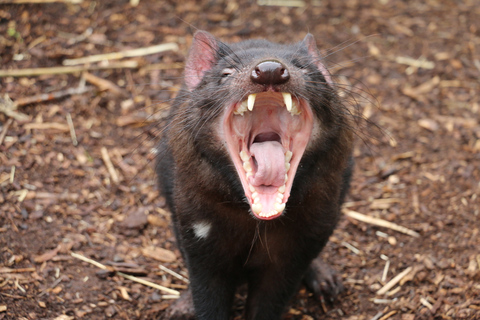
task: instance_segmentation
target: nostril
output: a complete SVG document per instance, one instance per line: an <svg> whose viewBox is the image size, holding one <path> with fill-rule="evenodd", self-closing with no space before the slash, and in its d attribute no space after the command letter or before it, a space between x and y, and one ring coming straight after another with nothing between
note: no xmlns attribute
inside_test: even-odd
<svg viewBox="0 0 480 320"><path fill-rule="evenodd" d="M289 72L285 65L278 61L274 60L269 60L259 63L252 71L251 76L251 80L256 83L266 85L276 85L285 83L289 80L290 76Z"/></svg>

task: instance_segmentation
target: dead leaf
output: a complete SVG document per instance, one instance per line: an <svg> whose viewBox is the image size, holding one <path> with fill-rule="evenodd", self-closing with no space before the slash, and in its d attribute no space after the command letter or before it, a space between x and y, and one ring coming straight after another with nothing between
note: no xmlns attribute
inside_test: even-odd
<svg viewBox="0 0 480 320"><path fill-rule="evenodd" d="M413 88L408 86L402 89L402 93L414 99L421 101L425 99L424 95L432 91L435 87L439 85L440 81L440 77L436 76L431 79L423 83L418 86Z"/></svg>
<svg viewBox="0 0 480 320"><path fill-rule="evenodd" d="M53 320L72 320L75 318L67 315L61 315L57 317Z"/></svg>
<svg viewBox="0 0 480 320"><path fill-rule="evenodd" d="M421 119L417 121L418 125L423 128L433 132L437 130L438 130L438 124L435 120L431 119Z"/></svg>
<svg viewBox="0 0 480 320"><path fill-rule="evenodd" d="M175 254L172 251L158 247L150 246L142 249L142 254L146 257L152 258L159 261L164 262L172 262L176 260L177 258Z"/></svg>
<svg viewBox="0 0 480 320"><path fill-rule="evenodd" d="M109 80L103 79L92 74L88 72L84 72L82 76L86 79L85 80L97 86L100 90L104 91L107 90L112 92L115 94L120 95L124 95L124 92L119 87Z"/></svg>
<svg viewBox="0 0 480 320"><path fill-rule="evenodd" d="M33 260L37 263L42 263L51 259L56 256L59 250L60 250L60 246L56 246L58 247L45 253L39 256L35 256Z"/></svg>
<svg viewBox="0 0 480 320"><path fill-rule="evenodd" d="M162 227L166 227L168 226L168 222L164 219L154 214L150 214L147 218L149 224L153 226Z"/></svg>
<svg viewBox="0 0 480 320"><path fill-rule="evenodd" d="M131 298L128 293L127 288L123 287L124 286L119 286L118 288L120 291L121 295L124 300L131 301Z"/></svg>

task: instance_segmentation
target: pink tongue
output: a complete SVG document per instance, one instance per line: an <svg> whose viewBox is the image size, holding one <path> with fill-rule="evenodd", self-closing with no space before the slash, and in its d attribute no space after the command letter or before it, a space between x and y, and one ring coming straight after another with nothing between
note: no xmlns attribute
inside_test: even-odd
<svg viewBox="0 0 480 320"><path fill-rule="evenodd" d="M250 152L255 159L257 166L257 170L255 174L251 179L252 185L256 187L262 185L279 187L284 184L286 171L285 168L285 160L283 147L278 141L266 141L262 142L253 143L250 148Z"/></svg>

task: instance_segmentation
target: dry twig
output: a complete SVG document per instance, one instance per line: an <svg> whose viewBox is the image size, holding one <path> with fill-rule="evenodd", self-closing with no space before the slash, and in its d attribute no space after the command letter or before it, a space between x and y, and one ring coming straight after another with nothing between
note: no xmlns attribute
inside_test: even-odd
<svg viewBox="0 0 480 320"><path fill-rule="evenodd" d="M30 272L34 272L37 270L34 268L22 268L14 269L3 267L5 268L0 268L0 273L19 273Z"/></svg>
<svg viewBox="0 0 480 320"><path fill-rule="evenodd" d="M46 75L63 74L67 74L88 71L100 70L111 69L132 69L138 68L138 62L134 61L124 61L122 62L109 63L105 65L81 66L66 66L62 67L40 68L19 69L5 70L0 70L0 77L14 77L35 76Z"/></svg>
<svg viewBox="0 0 480 320"><path fill-rule="evenodd" d="M159 265L159 267L162 271L166 272L175 277L183 281L188 284L189 282L189 280L181 275L169 269L162 265Z"/></svg>
<svg viewBox="0 0 480 320"><path fill-rule="evenodd" d="M397 313L397 310L393 310L391 311L385 315L378 319L381 320L385 320L391 317Z"/></svg>
<svg viewBox="0 0 480 320"><path fill-rule="evenodd" d="M16 111L17 107L17 106L6 94L4 99L0 98L0 112L5 114L5 115L18 121L19 122L25 122L31 119L29 116L22 113Z"/></svg>
<svg viewBox="0 0 480 320"><path fill-rule="evenodd" d="M0 146L1 146L8 131L9 127L13 122L12 118L11 118L7 120L7 121L3 127L2 132L0 134Z"/></svg>
<svg viewBox="0 0 480 320"><path fill-rule="evenodd" d="M114 167L107 150L105 147L102 147L101 150L102 158L112 179L112 181L116 184L120 183L119 182L119 178L117 173Z"/></svg>
<svg viewBox="0 0 480 320"><path fill-rule="evenodd" d="M305 1L301 0L258 0L257 3L261 6L277 6L294 7L304 8L306 4Z"/></svg>
<svg viewBox="0 0 480 320"><path fill-rule="evenodd" d="M63 90L58 91L49 93L35 95L30 97L21 98L17 99L14 103L15 107L23 106L28 104L44 102L62 98L67 96L74 95L79 95L90 91L94 88L90 87L78 87L76 88L70 88Z"/></svg>
<svg viewBox="0 0 480 320"><path fill-rule="evenodd" d="M91 83L96 86L101 90L108 90L114 93L119 95L123 95L124 93L119 87L112 82L108 80L98 77L88 72L84 72L82 76L86 79L85 80Z"/></svg>
<svg viewBox="0 0 480 320"><path fill-rule="evenodd" d="M417 68L429 69L433 69L435 67L435 63L431 61L426 60L425 58L415 59L414 58L398 56L399 57L393 57L393 59L396 63L406 65Z"/></svg>
<svg viewBox="0 0 480 320"><path fill-rule="evenodd" d="M414 269L410 266L391 280L375 293L378 295L382 295L386 293L398 283L409 273Z"/></svg>
<svg viewBox="0 0 480 320"><path fill-rule="evenodd" d="M48 130L52 129L53 130L57 130L63 132L67 132L70 130L68 126L68 125L62 123L52 122L50 123L29 123L24 125L23 128L27 130L37 129L38 130Z"/></svg>
<svg viewBox="0 0 480 320"><path fill-rule="evenodd" d="M33 103L38 103L42 102L49 101L61 98L71 95L82 94L93 89L90 87L77 87L50 93L44 94L35 95L30 97L20 98L15 101L13 101L6 95L4 99L0 99L0 112L2 112L6 115L20 122L25 122L31 119L29 116L24 114L17 111L18 107L26 105Z"/></svg>
<svg viewBox="0 0 480 320"><path fill-rule="evenodd" d="M124 273L116 271L116 275L117 274L125 278L150 287L166 292L171 295L179 296L180 292L151 282L143 279L138 278L134 276L128 275ZM106 270L108 270L108 267L94 260L85 257L79 254L72 252L71 251L71 256L72 256L83 261L94 265L101 269Z"/></svg>
<svg viewBox="0 0 480 320"><path fill-rule="evenodd" d="M414 237L418 237L421 235L414 231L407 228L385 220L377 218L370 217L354 211L346 209L343 209L343 213L349 217L367 223L379 226L388 228Z"/></svg>
<svg viewBox="0 0 480 320"><path fill-rule="evenodd" d="M72 118L70 113L67 113L67 117L66 115L68 125L69 127L71 137L73 145L76 146L78 145L78 142L74 126Z"/></svg>
<svg viewBox="0 0 480 320"><path fill-rule="evenodd" d="M19 4L32 3L36 4L41 3L67 3L78 4L83 2L83 0L0 0L0 3Z"/></svg>
<svg viewBox="0 0 480 320"><path fill-rule="evenodd" d="M167 43L148 47L116 52L89 56L76 59L67 59L63 61L63 65L67 66L71 66L81 64L96 62L107 60L112 60L125 58L130 57L135 57L148 55L162 52L171 50L176 51L179 49L177 43Z"/></svg>

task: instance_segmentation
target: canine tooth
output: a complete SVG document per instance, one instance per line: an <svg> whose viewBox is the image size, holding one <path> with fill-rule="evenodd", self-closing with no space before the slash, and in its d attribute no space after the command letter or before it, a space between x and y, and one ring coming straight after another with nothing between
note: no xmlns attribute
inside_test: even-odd
<svg viewBox="0 0 480 320"><path fill-rule="evenodd" d="M240 153L240 157L244 163L245 162L247 161L251 158L250 157L246 151L244 150L243 149Z"/></svg>
<svg viewBox="0 0 480 320"><path fill-rule="evenodd" d="M254 201L253 200L254 204L258 204L260 202L260 198L258 197L257 197L253 199Z"/></svg>
<svg viewBox="0 0 480 320"><path fill-rule="evenodd" d="M285 208L285 203L279 204L280 203L276 203L275 202L274 207L277 212L278 213L282 212Z"/></svg>
<svg viewBox="0 0 480 320"><path fill-rule="evenodd" d="M258 194L259 196L258 192L254 192L253 191L252 196L253 199L258 198Z"/></svg>
<svg viewBox="0 0 480 320"><path fill-rule="evenodd" d="M284 185L278 188L278 190L282 195L284 193L286 188L285 183Z"/></svg>
<svg viewBox="0 0 480 320"><path fill-rule="evenodd" d="M282 198L281 198L277 196L276 201L278 203L282 203Z"/></svg>
<svg viewBox="0 0 480 320"><path fill-rule="evenodd" d="M290 93L282 92L283 97L286 107L289 112L292 110L292 98Z"/></svg>
<svg viewBox="0 0 480 320"><path fill-rule="evenodd" d="M277 192L277 201L278 199L283 200L284 196L284 194L279 192L278 194Z"/></svg>
<svg viewBox="0 0 480 320"><path fill-rule="evenodd" d="M251 111L253 110L255 102L256 94L250 94L248 97L248 103L247 101L248 106L248 110Z"/></svg>
<svg viewBox="0 0 480 320"><path fill-rule="evenodd" d="M250 172L252 171L252 167L250 162L246 161L248 162L243 162L243 167L246 172Z"/></svg>
<svg viewBox="0 0 480 320"><path fill-rule="evenodd" d="M291 160L293 153L291 151L287 151L285 154L285 162L288 162L288 164Z"/></svg>
<svg viewBox="0 0 480 320"><path fill-rule="evenodd" d="M253 204L252 207L252 211L256 214L260 214L262 211L262 204L260 203L256 203L258 204Z"/></svg>

